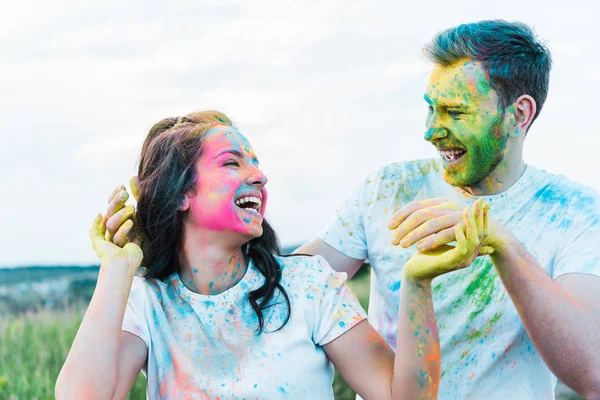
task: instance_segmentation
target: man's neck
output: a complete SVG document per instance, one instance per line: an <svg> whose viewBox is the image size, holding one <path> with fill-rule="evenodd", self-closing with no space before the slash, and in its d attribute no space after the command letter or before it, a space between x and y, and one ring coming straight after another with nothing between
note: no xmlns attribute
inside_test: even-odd
<svg viewBox="0 0 600 400"><path fill-rule="evenodd" d="M187 229L184 236L180 259L182 267L180 274L181 280L187 288L197 293L209 295L219 294L236 285L245 275L247 268L247 263L239 245L224 245L227 241L224 236L232 235L221 232Z"/></svg>
<svg viewBox="0 0 600 400"><path fill-rule="evenodd" d="M512 159L506 158L485 178L475 186L465 187L461 188L465 191L475 196L486 196L499 194L507 190L517 182L523 174L526 168L526 165L519 153Z"/></svg>

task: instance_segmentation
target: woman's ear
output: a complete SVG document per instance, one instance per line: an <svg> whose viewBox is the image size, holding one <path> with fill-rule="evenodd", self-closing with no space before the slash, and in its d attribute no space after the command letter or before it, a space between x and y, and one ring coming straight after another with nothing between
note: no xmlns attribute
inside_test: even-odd
<svg viewBox="0 0 600 400"><path fill-rule="evenodd" d="M189 208L190 203L189 198L190 195L187 193L185 194L179 209L181 211L187 211Z"/></svg>

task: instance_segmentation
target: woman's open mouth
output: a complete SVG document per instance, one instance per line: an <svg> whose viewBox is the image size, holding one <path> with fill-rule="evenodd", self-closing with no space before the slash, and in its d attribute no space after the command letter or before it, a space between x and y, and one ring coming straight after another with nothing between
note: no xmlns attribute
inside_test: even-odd
<svg viewBox="0 0 600 400"><path fill-rule="evenodd" d="M467 152L463 149L457 148L448 148L446 149L438 149L439 152L446 165L454 165L459 163Z"/></svg>
<svg viewBox="0 0 600 400"><path fill-rule="evenodd" d="M252 213L250 214L261 216L260 211L262 203L261 199L257 197L253 196L245 196L235 200L236 206L247 212Z"/></svg>

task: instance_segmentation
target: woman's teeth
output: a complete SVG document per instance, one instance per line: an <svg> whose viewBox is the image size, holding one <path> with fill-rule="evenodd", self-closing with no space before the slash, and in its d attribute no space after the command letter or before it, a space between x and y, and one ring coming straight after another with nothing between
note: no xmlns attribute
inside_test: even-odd
<svg viewBox="0 0 600 400"><path fill-rule="evenodd" d="M456 150L440 150L439 152L443 159L448 162L452 162L457 160L461 158L466 152L463 150L458 149Z"/></svg>
<svg viewBox="0 0 600 400"><path fill-rule="evenodd" d="M260 209L262 203L260 198L248 196L249 197L244 197L237 200L235 200L235 204L239 207L244 209L248 211L253 211L257 213L258 213L257 209ZM247 204L247 206L243 205Z"/></svg>

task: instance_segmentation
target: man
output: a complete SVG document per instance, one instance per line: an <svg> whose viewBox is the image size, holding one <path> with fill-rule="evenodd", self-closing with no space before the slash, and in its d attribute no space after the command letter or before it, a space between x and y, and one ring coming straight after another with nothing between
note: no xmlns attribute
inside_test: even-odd
<svg viewBox="0 0 600 400"><path fill-rule="evenodd" d="M463 208L481 198L490 205L490 226L486 244L495 250L491 255L477 258L470 266L438 277L432 284L434 307L438 320L441 345L442 373L439 393L441 399L553 399L556 376L587 399L600 399L600 197L593 190L526 164L521 154L528 130L540 112L547 95L551 56L527 25L502 21L485 21L454 27L437 35L424 50L434 66L424 98L429 105L425 137L440 152L440 159L394 163L369 176L337 211L334 221L319 237L299 248L296 252L323 255L333 268L353 276L367 258L372 267L369 319L394 349L404 265L417 250L426 251L455 241L455 225L461 221Z"/></svg>

